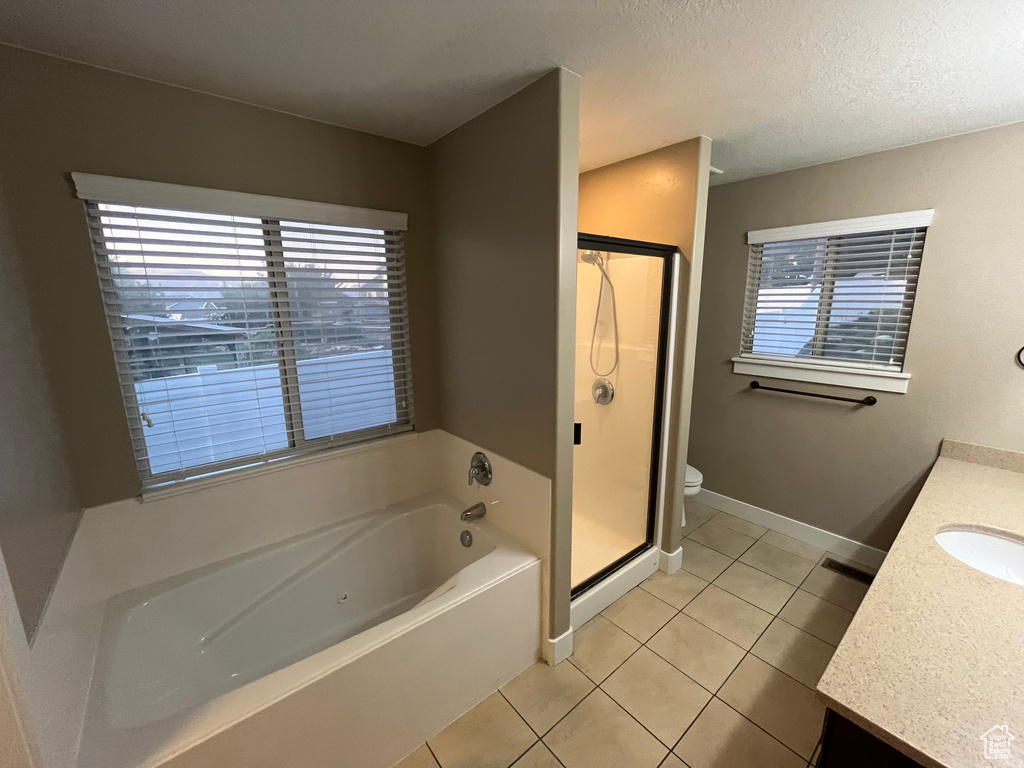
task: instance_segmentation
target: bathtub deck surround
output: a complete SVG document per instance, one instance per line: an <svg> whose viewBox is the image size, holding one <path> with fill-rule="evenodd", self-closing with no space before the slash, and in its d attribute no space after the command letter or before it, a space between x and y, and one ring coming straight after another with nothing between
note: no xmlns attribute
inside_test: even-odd
<svg viewBox="0 0 1024 768"><path fill-rule="evenodd" d="M576 632L574 653L560 666L534 665L400 762L398 768L681 768L765 768L806 768L814 756L825 710L813 689L868 587L820 566L825 556L840 556L688 500L682 569L673 575L658 571Z"/></svg>
<svg viewBox="0 0 1024 768"><path fill-rule="evenodd" d="M66 764L83 768L214 766L224 753L246 765L322 764L386 768L537 660L546 630L541 628L551 499L550 481L490 451L438 430L388 439L314 460L298 460L279 469L144 502L129 500L86 511L37 642L58 652L66 682L77 710L62 713L62 721L79 724L65 735ZM487 486L465 484L472 455L481 449L490 457L494 480ZM487 508L484 518L463 522L459 515L480 502ZM468 529L474 542L466 549L459 539Z"/></svg>
<svg viewBox="0 0 1024 768"><path fill-rule="evenodd" d="M1024 750L1017 746L1024 735L1024 694L1019 683L1024 677L1024 646L1020 640L1024 621L1024 587L977 571L943 550L935 540L936 533L950 527L980 528L1024 538L1024 454L945 440L939 457L838 651L816 687L834 710L920 763L933 768L963 768L985 764L981 736L997 725L1007 725L1018 740L1002 765L1024 766Z"/></svg>

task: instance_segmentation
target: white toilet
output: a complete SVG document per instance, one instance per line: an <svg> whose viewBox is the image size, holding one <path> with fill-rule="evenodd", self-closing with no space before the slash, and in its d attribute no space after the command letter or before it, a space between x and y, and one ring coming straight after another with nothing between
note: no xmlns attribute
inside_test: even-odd
<svg viewBox="0 0 1024 768"><path fill-rule="evenodd" d="M684 496L687 497L695 495L700 492L703 479L702 473L694 467L687 465L686 467Z"/></svg>

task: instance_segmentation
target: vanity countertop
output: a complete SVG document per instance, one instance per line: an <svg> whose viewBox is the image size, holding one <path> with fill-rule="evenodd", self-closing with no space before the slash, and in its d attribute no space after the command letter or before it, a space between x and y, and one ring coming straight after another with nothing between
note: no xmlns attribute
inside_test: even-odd
<svg viewBox="0 0 1024 768"><path fill-rule="evenodd" d="M945 440L941 454L854 619L816 688L831 708L924 765L945 768L961 768L996 765L1024 768L1024 588L974 570L942 550L933 538L938 530L949 525L979 526L1024 536L1024 454ZM1007 726L1014 737L1011 759L986 760L982 736L995 726Z"/></svg>

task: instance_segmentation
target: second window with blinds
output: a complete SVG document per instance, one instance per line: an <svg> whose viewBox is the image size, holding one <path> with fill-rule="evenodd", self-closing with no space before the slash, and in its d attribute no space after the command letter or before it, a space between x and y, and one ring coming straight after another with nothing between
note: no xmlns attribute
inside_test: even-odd
<svg viewBox="0 0 1024 768"><path fill-rule="evenodd" d="M402 230L360 226L368 211L313 204L308 214L334 222L352 219L355 226L266 215L273 211L302 213L302 204L254 196L212 198L208 211L150 205L145 198L177 200L174 189L161 198L161 185L139 189L139 204L131 204L132 186L112 194L102 185L90 194L89 179L77 180L87 213L103 299L135 454L143 488L410 430L413 419ZM239 215L250 204L254 215Z"/></svg>
<svg viewBox="0 0 1024 768"><path fill-rule="evenodd" d="M739 357L734 358L734 372L901 393L905 392L910 376L904 365L926 233L932 217L932 210L748 232L749 260Z"/></svg>

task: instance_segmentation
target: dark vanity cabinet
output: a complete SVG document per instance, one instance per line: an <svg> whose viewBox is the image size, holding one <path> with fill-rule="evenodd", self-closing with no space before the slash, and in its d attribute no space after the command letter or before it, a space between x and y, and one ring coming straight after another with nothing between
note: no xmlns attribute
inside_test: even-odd
<svg viewBox="0 0 1024 768"><path fill-rule="evenodd" d="M913 760L882 740L830 709L826 713L821 754L817 763L817 768L909 768L922 768L921 764Z"/></svg>

